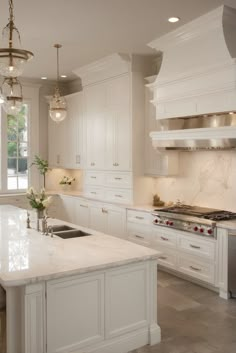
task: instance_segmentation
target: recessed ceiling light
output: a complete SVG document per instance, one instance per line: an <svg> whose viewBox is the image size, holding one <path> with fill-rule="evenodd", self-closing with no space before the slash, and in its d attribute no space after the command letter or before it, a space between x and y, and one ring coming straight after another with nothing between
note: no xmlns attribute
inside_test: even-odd
<svg viewBox="0 0 236 353"><path fill-rule="evenodd" d="M175 23L179 21L181 19L178 17L172 17L168 18L168 21L171 23Z"/></svg>
<svg viewBox="0 0 236 353"><path fill-rule="evenodd" d="M62 75L59 77L63 78L67 78L67 75Z"/></svg>
<svg viewBox="0 0 236 353"><path fill-rule="evenodd" d="M41 79L43 80L47 80L47 77L46 76L42 76Z"/></svg>

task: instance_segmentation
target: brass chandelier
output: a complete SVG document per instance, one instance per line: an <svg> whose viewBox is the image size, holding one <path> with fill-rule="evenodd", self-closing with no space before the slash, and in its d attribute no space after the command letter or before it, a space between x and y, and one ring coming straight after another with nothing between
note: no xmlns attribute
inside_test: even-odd
<svg viewBox="0 0 236 353"><path fill-rule="evenodd" d="M49 112L51 119L58 123L62 121L66 118L67 114L67 106L65 98L60 94L59 83L59 49L63 46L59 44L55 44L54 47L57 51L57 79L54 96L50 102Z"/></svg>
<svg viewBox="0 0 236 353"><path fill-rule="evenodd" d="M3 107L5 111L9 114L14 114L18 113L21 109L23 101L22 91L22 87L17 77L22 75L25 63L29 61L33 57L33 53L27 50L21 49L21 41L20 34L17 28L14 23L13 0L9 0L9 21L5 27L4 27L2 32L4 47L0 48L0 75L4 77L3 83L1 87L1 100L3 103Z"/></svg>

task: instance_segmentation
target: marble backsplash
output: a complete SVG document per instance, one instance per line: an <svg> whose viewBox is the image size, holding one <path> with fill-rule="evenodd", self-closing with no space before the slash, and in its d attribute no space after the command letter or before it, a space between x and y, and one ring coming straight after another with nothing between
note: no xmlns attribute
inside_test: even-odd
<svg viewBox="0 0 236 353"><path fill-rule="evenodd" d="M204 151L200 152L180 152L180 174L176 177L165 177L153 179L153 193L158 193L158 194L164 202L180 200L188 204L215 208L228 210L236 212L236 151Z"/></svg>

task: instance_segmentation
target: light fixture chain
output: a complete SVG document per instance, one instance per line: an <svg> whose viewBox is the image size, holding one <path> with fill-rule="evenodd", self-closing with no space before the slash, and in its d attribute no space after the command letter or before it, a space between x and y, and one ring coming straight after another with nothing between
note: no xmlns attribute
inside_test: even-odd
<svg viewBox="0 0 236 353"><path fill-rule="evenodd" d="M59 84L59 46L57 46L57 80Z"/></svg>
<svg viewBox="0 0 236 353"><path fill-rule="evenodd" d="M13 0L9 0L9 17L10 15L9 20L11 22L15 21L14 20L13 8L14 8L13 4Z"/></svg>

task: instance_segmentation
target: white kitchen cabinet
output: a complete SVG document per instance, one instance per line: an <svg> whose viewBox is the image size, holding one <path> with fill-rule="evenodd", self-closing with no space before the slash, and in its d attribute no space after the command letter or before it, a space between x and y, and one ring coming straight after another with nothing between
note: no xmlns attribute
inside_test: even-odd
<svg viewBox="0 0 236 353"><path fill-rule="evenodd" d="M74 94L66 96L68 111L66 119L59 123L56 123L49 118L48 122L49 132L49 165L52 167L60 167L64 168L73 169L81 168L84 159L83 154L83 130L84 128L83 123L84 123L83 116L83 101L82 94L83 93L79 92Z"/></svg>
<svg viewBox="0 0 236 353"><path fill-rule="evenodd" d="M88 228L90 224L90 208L89 204L86 200L82 199L75 198L75 214L74 223L81 226Z"/></svg>
<svg viewBox="0 0 236 353"><path fill-rule="evenodd" d="M61 219L67 222L74 223L75 217L75 198L72 196L61 195L60 197L62 202L61 203L60 213Z"/></svg>
<svg viewBox="0 0 236 353"><path fill-rule="evenodd" d="M104 169L105 165L105 155L106 133L107 102L107 90L106 83L102 83L87 87L84 90L84 105L85 109L86 129L86 169Z"/></svg>
<svg viewBox="0 0 236 353"><path fill-rule="evenodd" d="M130 103L130 78L128 74L126 74L118 78L114 78L107 83L107 114L106 137L106 170L127 171L131 170L131 126Z"/></svg>

